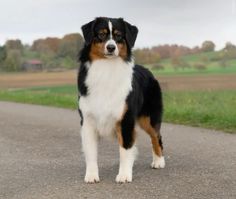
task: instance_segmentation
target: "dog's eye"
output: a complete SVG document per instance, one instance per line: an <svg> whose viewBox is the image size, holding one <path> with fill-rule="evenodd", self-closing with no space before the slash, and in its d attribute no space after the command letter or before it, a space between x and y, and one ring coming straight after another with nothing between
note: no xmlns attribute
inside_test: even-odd
<svg viewBox="0 0 236 199"><path fill-rule="evenodd" d="M102 40L104 40L106 38L107 34L103 32L99 32L101 33L98 33L98 38Z"/></svg>
<svg viewBox="0 0 236 199"><path fill-rule="evenodd" d="M115 40L119 41L122 40L122 35L117 33L117 34L114 35Z"/></svg>

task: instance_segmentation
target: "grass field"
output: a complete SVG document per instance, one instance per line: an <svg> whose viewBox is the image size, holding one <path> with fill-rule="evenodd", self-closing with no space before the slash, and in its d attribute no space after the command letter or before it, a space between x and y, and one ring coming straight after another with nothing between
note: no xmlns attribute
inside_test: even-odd
<svg viewBox="0 0 236 199"><path fill-rule="evenodd" d="M182 56L181 59L183 60L192 66L192 67L182 69L180 68L177 70L174 69L171 63L171 59L167 59L161 60L160 64L164 66L164 70L158 70L154 68L151 67L151 65L148 66L152 71L155 75L199 75L220 74L231 74L236 73L236 59L232 59L227 61L227 67L222 67L220 63L217 61L210 60L214 57L219 56L217 55L221 52L209 52L201 53L190 55ZM193 65L197 63L202 63L202 59L204 59L204 58L209 60L205 62L206 68L205 70L198 70L194 68Z"/></svg>
<svg viewBox="0 0 236 199"><path fill-rule="evenodd" d="M165 107L164 116L164 121L173 123L184 124L222 130L228 132L236 133L236 90L224 90L219 91L164 91L164 103ZM75 109L77 108L77 90L75 86L65 85L66 86L44 87L30 88L26 89L4 90L0 90L0 100L12 101L16 102L36 104L46 105L66 108Z"/></svg>

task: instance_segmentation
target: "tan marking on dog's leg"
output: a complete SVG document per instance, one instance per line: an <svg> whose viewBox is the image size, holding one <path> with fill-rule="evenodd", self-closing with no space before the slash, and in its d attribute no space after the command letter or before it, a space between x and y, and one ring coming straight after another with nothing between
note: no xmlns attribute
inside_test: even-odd
<svg viewBox="0 0 236 199"><path fill-rule="evenodd" d="M117 138L120 146L123 146L123 141L121 127L121 122L120 121L116 123L116 128L115 126Z"/></svg>
<svg viewBox="0 0 236 199"><path fill-rule="evenodd" d="M140 127L144 129L146 133L148 133L151 139L152 144L153 148L153 152L154 151L156 155L161 156L162 156L162 151L161 147L159 143L159 139L160 133L158 132L151 126L150 119L149 117L141 117L141 119L140 117L138 121L140 126Z"/></svg>
<svg viewBox="0 0 236 199"><path fill-rule="evenodd" d="M123 112L119 120L120 121L117 121L115 128L118 141L120 146L123 146L123 139L122 135L121 122L123 120L124 116L128 109L128 108L127 104L125 104Z"/></svg>
<svg viewBox="0 0 236 199"><path fill-rule="evenodd" d="M159 140L161 139L160 136L159 128L154 129L151 125L149 117L140 117L138 121L141 128L143 128L146 133L148 133L151 139L153 150L153 160L152 165L151 163L152 168L164 168L165 166L165 161L163 156L162 147L160 144Z"/></svg>

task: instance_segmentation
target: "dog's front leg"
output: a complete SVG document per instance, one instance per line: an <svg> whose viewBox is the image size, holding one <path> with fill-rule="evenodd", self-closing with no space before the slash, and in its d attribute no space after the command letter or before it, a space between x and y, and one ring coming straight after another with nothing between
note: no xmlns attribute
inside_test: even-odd
<svg viewBox="0 0 236 199"><path fill-rule="evenodd" d="M133 164L135 159L136 153L136 148L137 147L133 146L129 149L126 149L121 146L120 147L120 159L119 172L116 178L116 182L120 183L131 182L132 182L132 176Z"/></svg>
<svg viewBox="0 0 236 199"><path fill-rule="evenodd" d="M85 177L84 179L86 183L94 183L99 182L99 177L97 159L97 148L98 136L91 122L89 122L89 120L85 118L84 121L84 123L81 130L82 140L82 145L85 156L86 164L86 172Z"/></svg>
<svg viewBox="0 0 236 199"><path fill-rule="evenodd" d="M134 131L135 122L133 117L133 114L128 110L124 115L124 116L121 121L117 122L116 126L116 130L118 139L120 145L119 149L120 155L120 159L119 172L117 176L116 177L116 182L120 183L131 182L132 182L132 173L134 161L137 153L137 150L134 144L135 142L135 129Z"/></svg>

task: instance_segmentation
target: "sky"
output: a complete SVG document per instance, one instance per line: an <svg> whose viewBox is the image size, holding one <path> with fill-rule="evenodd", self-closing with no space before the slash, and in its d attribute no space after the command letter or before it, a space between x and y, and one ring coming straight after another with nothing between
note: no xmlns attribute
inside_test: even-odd
<svg viewBox="0 0 236 199"><path fill-rule="evenodd" d="M115 0L41 0L37 1L31 0L0 0L0 45L3 45L7 39L21 39L24 44L31 44L34 39L49 37L61 37L66 34L78 32L81 33L81 26L98 16L117 17L122 17L127 21L135 25L139 28L139 32L135 47L149 47L164 44L178 44L185 45L192 47L199 45L206 40L212 40L216 45L218 49L222 48L228 40L236 44L236 0Z"/></svg>

